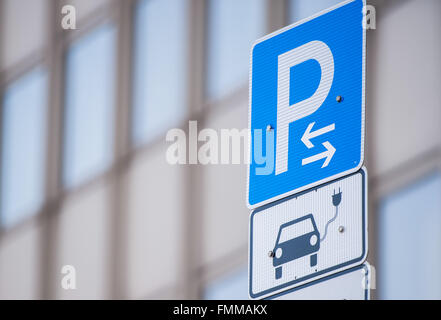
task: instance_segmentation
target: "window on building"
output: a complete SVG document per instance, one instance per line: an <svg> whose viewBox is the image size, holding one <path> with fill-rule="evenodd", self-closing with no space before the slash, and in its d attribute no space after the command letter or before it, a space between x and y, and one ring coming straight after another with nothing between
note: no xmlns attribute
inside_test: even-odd
<svg viewBox="0 0 441 320"><path fill-rule="evenodd" d="M110 166L113 155L114 100L115 92L115 53L116 31L113 25L107 24L100 27L72 44L67 54L66 67L65 123L64 165L63 178L65 186L69 188L80 184L89 178L102 172Z"/></svg>
<svg viewBox="0 0 441 320"><path fill-rule="evenodd" d="M246 267L243 268L233 273L223 277L212 283L207 286L204 293L204 298L207 300L244 300L249 299L248 294L248 271Z"/></svg>
<svg viewBox="0 0 441 320"><path fill-rule="evenodd" d="M209 100L215 100L232 93L239 88L247 85L249 76L250 58L250 53L253 42L265 34L266 28L266 0L224 0L220 1L214 0L207 2L208 8L208 33L206 37L208 45L206 67L207 72L206 87L206 95Z"/></svg>
<svg viewBox="0 0 441 320"><path fill-rule="evenodd" d="M138 145L149 142L163 134L166 129L179 125L185 116L187 107L188 25L188 0L143 0L137 3L135 14L134 59L133 70L134 74L133 93L133 129L132 133L134 144Z"/></svg>
<svg viewBox="0 0 441 320"><path fill-rule="evenodd" d="M47 94L48 78L44 68L38 67L6 88L4 94L1 126L2 130L1 175L0 220L2 226L9 227L32 214L36 213L44 201L45 177L46 143Z"/></svg>
<svg viewBox="0 0 441 320"><path fill-rule="evenodd" d="M337 4L342 2L342 0L313 0L315 1L307 0L289 0L289 23L293 23L313 15L321 11L329 8Z"/></svg>
<svg viewBox="0 0 441 320"><path fill-rule="evenodd" d="M418 182L394 194L388 196L381 201L379 213L378 226L379 236L377 245L378 251L377 286L380 299L441 299L441 174L437 173Z"/></svg>

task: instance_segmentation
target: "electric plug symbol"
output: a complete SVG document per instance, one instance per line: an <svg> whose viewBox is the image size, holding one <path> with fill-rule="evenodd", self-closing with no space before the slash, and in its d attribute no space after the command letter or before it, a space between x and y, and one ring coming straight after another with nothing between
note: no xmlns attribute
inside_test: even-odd
<svg viewBox="0 0 441 320"><path fill-rule="evenodd" d="M339 206L340 202L341 204L342 193L339 187L339 192L337 193L335 193L335 188L334 190L334 194L332 196L332 202L335 207Z"/></svg>
<svg viewBox="0 0 441 320"><path fill-rule="evenodd" d="M321 242L324 241L327 235L329 225L334 221L337 219L338 213L338 206L340 205L342 197L342 193L340 187L337 194L334 188L332 198L332 202L335 208L336 208L334 217L332 218L326 223L325 228L324 234L320 240Z"/></svg>

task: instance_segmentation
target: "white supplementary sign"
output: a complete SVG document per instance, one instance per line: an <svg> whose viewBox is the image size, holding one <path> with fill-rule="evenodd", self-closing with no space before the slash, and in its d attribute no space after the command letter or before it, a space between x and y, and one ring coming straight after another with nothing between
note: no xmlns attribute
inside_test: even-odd
<svg viewBox="0 0 441 320"><path fill-rule="evenodd" d="M371 269L370 264L366 263L359 266L342 272L307 284L270 297L268 299L281 300L370 300L370 295Z"/></svg>
<svg viewBox="0 0 441 320"><path fill-rule="evenodd" d="M366 185L367 177L366 168L350 175L262 207L253 211L250 218L249 273L250 277L249 294L251 298L263 298L351 268L361 264L365 261L367 254L367 189Z"/></svg>

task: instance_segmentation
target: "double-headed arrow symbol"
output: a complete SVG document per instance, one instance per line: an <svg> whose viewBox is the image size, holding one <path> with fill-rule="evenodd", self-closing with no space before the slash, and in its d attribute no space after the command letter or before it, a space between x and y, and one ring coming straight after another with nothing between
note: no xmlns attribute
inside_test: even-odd
<svg viewBox="0 0 441 320"><path fill-rule="evenodd" d="M326 158L321 168L327 167L329 163L334 155L336 150L329 141L327 141L321 144L327 149L323 152L304 159L302 161L302 166L322 159ZM315 123L313 122L309 124L302 137L301 140L305 145L309 149L314 146L310 140L311 139L321 135L329 132L335 130L335 124L332 124L312 132L311 131Z"/></svg>

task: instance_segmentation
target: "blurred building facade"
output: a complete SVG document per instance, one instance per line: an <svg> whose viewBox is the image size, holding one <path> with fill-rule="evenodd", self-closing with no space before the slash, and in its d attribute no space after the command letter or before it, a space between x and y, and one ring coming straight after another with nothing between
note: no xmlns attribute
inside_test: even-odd
<svg viewBox="0 0 441 320"><path fill-rule="evenodd" d="M172 166L166 162L166 131L176 127L188 131L188 120L198 120L198 128L246 128L248 116L248 87L249 55L252 42L262 36L340 2L331 0L0 0L0 299L110 299L247 298L248 209L245 204L246 165L198 165ZM366 165L369 175L369 262L377 268L375 298L441 298L441 91L441 19L441 2L437 0L379 0L367 2L376 7L376 29L367 31ZM64 290L61 285L63 265L73 265L76 271L76 290ZM64 5L72 5L76 10L76 30L64 30L61 26Z"/></svg>

